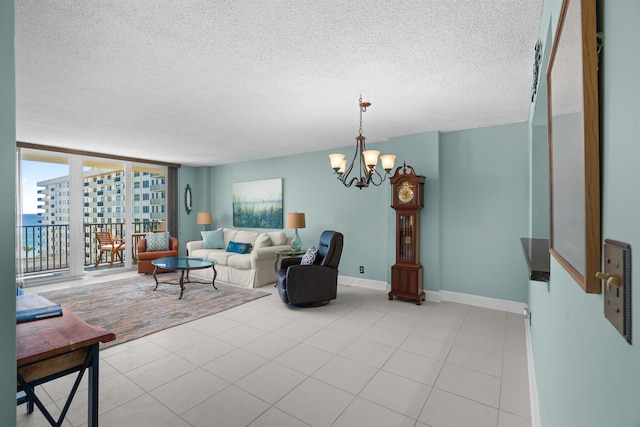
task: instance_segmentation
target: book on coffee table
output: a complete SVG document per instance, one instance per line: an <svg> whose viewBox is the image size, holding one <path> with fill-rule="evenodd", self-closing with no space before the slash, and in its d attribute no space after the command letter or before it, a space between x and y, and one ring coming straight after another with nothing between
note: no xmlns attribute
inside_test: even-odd
<svg viewBox="0 0 640 427"><path fill-rule="evenodd" d="M21 323L40 319L62 315L62 309L60 304L56 304L37 294L27 294L16 296L16 323Z"/></svg>

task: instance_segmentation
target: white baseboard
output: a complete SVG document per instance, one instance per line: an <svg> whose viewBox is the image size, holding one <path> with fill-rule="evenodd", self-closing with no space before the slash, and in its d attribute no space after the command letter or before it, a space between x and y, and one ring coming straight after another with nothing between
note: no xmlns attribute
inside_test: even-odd
<svg viewBox="0 0 640 427"><path fill-rule="evenodd" d="M430 294L439 294L440 299L433 299L434 302L446 301L459 303L469 305L519 314L522 314L527 305L524 303L481 296L442 290L438 292L430 292Z"/></svg>
<svg viewBox="0 0 640 427"><path fill-rule="evenodd" d="M486 297L469 294L440 290L442 291L431 291L427 290L425 293L426 300L433 302L447 301L514 313L518 314L522 314L527 305L523 303ZM389 292L391 286L386 282L355 277L343 276L339 276L338 281L340 285L356 286Z"/></svg>
<svg viewBox="0 0 640 427"><path fill-rule="evenodd" d="M524 318L525 324L525 330L527 354L528 376L530 399L530 406L532 427L541 427L539 409L535 371L531 338L530 332L529 317Z"/></svg>
<svg viewBox="0 0 640 427"><path fill-rule="evenodd" d="M352 286L356 286L360 287L385 291L389 291L389 286L386 282L355 277L343 276L338 276L338 283L341 285Z"/></svg>

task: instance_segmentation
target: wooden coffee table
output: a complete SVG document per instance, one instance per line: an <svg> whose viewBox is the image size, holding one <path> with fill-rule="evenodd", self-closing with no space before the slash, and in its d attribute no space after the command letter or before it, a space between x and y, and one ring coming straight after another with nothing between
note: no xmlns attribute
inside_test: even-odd
<svg viewBox="0 0 640 427"><path fill-rule="evenodd" d="M203 258L179 257L169 257L167 258L158 258L150 263L155 266L153 273L153 276L156 284L154 291L157 289L159 283L163 283L176 284L171 282L158 282L156 274L158 268L170 270L180 270L181 272L179 283L181 289L179 299L182 299L185 283L192 283L189 279L189 271L199 269L212 268L214 273L212 283L213 288L217 290L215 286L215 280L217 276L217 272L215 268L217 261ZM200 284L204 282L196 282Z"/></svg>

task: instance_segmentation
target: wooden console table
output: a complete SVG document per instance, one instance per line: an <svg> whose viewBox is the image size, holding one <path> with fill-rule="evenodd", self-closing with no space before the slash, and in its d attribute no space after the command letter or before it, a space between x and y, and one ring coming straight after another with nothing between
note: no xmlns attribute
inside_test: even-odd
<svg viewBox="0 0 640 427"><path fill-rule="evenodd" d="M61 426L85 371L88 371L88 427L98 427L99 343L111 341L117 338L114 334L102 328L90 325L83 320L66 307L62 307L63 316L54 317L17 324L16 328L17 392L24 392L26 396L17 400L19 404L27 402L27 412L32 413L34 403L52 426ZM74 372L78 373L67 400L57 422L51 415L36 395L34 389L39 385Z"/></svg>

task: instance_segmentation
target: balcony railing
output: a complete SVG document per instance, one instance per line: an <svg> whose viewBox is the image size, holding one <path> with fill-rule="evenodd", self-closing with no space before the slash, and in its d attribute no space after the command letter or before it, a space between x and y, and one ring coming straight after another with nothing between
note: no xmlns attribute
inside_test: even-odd
<svg viewBox="0 0 640 427"><path fill-rule="evenodd" d="M27 276L37 273L59 271L69 269L70 252L69 245L70 238L69 225L26 225L21 227L20 231L22 248L20 256L23 268L22 273ZM93 267L98 260L99 248L95 235L96 231L109 231L114 238L125 238L126 251L124 251L125 258L131 251L131 241L126 240L124 223L102 224L85 223L83 227L84 231L84 267ZM134 233L154 231L157 224L153 222L136 222L132 224ZM98 268L108 265L108 259L103 256Z"/></svg>
<svg viewBox="0 0 640 427"><path fill-rule="evenodd" d="M22 226L21 237L23 256L23 273L28 273L44 271L64 269L69 267L68 247L69 237L69 225L31 225L27 226Z"/></svg>

